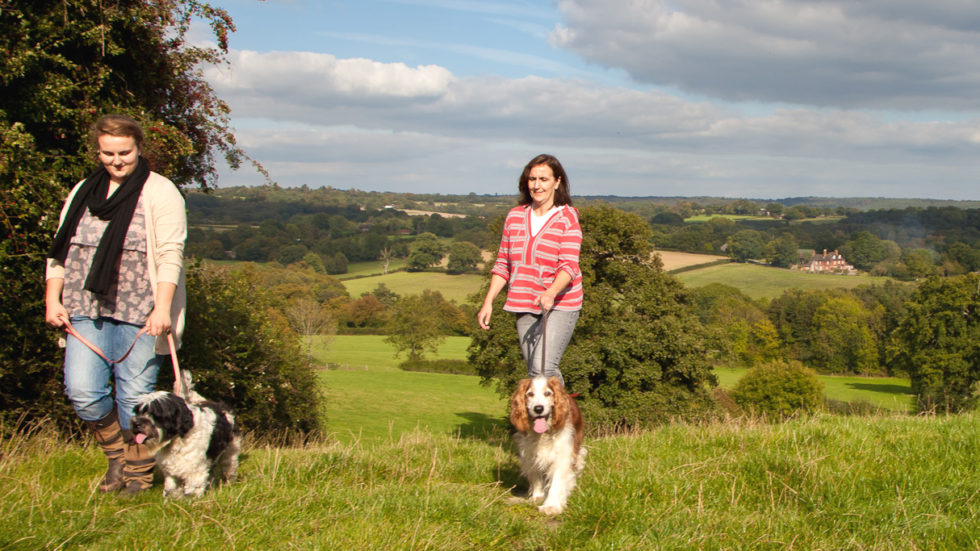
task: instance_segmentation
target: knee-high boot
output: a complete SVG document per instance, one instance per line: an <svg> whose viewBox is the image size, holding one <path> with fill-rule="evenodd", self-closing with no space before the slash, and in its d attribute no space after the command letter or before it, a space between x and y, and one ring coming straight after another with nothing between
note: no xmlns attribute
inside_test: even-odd
<svg viewBox="0 0 980 551"><path fill-rule="evenodd" d="M155 463L154 457L145 445L137 444L131 431L123 429L123 437L125 441L125 465L122 473L124 482L123 494L130 495L135 494L148 489L152 486Z"/></svg>
<svg viewBox="0 0 980 551"><path fill-rule="evenodd" d="M96 439L108 461L108 468L98 487L99 493L108 493L120 490L124 484L123 476L124 460L124 442L116 411L114 408L110 413L101 419L94 421L85 421L86 424L94 434Z"/></svg>

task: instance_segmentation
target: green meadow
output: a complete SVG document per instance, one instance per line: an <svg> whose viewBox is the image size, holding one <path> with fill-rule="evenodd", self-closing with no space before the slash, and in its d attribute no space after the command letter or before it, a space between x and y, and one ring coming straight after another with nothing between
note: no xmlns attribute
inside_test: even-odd
<svg viewBox="0 0 980 551"><path fill-rule="evenodd" d="M322 340L314 345L313 354L317 364L333 366L319 372L327 393L327 431L340 441L395 439L401 434L416 428L447 434L472 434L498 426L506 426L506 400L499 396L492 387L480 386L478 377L460 375L408 372L398 369L399 359L393 358L394 351L382 336L338 335L325 345ZM830 400L863 404L889 411L906 412L911 406L909 380L889 377L850 377L821 375L826 397ZM458 359L465 360L469 339L465 337L448 337L433 358ZM722 388L731 389L747 369L717 368L715 373Z"/></svg>
<svg viewBox="0 0 980 551"><path fill-rule="evenodd" d="M736 287L752 298L776 298L788 289L820 290L842 288L846 289L874 283L881 284L891 278L870 276L866 274L846 275L815 274L793 270L783 269L753 264L729 263L682 272L675 275L685 286L697 288L713 283L720 283Z"/></svg>
<svg viewBox="0 0 980 551"><path fill-rule="evenodd" d="M418 272L414 273L401 271L389 273L385 275L378 275L342 280L350 296L356 298L375 289L379 283L383 283L391 290L399 295L418 294L427 289L438 290L448 300L454 300L458 303L466 302L467 298L474 293L478 292L484 279L482 275L469 274L453 275L437 272Z"/></svg>

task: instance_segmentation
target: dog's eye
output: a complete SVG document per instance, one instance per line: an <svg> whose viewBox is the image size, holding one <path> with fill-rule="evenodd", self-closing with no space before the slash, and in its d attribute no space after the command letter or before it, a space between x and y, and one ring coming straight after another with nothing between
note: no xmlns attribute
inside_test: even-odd
<svg viewBox="0 0 980 551"><path fill-rule="evenodd" d="M547 391L543 394L547 397L547 396L551 396L553 392Z"/></svg>
<svg viewBox="0 0 980 551"><path fill-rule="evenodd" d="M529 391L529 392L526 393L526 396L529 397L529 398L534 396L534 393Z"/></svg>

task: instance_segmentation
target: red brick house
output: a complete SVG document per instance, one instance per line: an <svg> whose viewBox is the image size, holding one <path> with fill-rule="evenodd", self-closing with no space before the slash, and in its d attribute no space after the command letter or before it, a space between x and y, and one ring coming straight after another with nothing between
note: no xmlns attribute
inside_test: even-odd
<svg viewBox="0 0 980 551"><path fill-rule="evenodd" d="M821 255L814 252L808 261L801 261L800 270L816 273L856 274L857 270L852 265L848 264L842 255L836 250L829 252L825 249Z"/></svg>

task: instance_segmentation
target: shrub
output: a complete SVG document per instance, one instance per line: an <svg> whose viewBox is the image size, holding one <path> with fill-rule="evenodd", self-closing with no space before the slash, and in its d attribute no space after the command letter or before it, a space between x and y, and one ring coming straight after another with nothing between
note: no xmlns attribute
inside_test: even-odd
<svg viewBox="0 0 980 551"><path fill-rule="evenodd" d="M786 362L777 360L772 362L753 367L739 380L732 392L732 397L741 408L756 415L764 415L781 418L800 413L810 413L821 407L823 400L823 386L813 371L805 367L799 362L794 361Z"/></svg>
<svg viewBox="0 0 980 551"><path fill-rule="evenodd" d="M252 284L244 275L219 267L197 264L188 269L188 308L184 342L179 354L180 366L193 372L197 390L208 399L225 402L234 409L243 428L262 434L296 431L308 433L319 429L322 400L313 368L304 361L299 338L282 314L272 308L266 293ZM167 388L172 384L172 371L161 371L158 387Z"/></svg>

